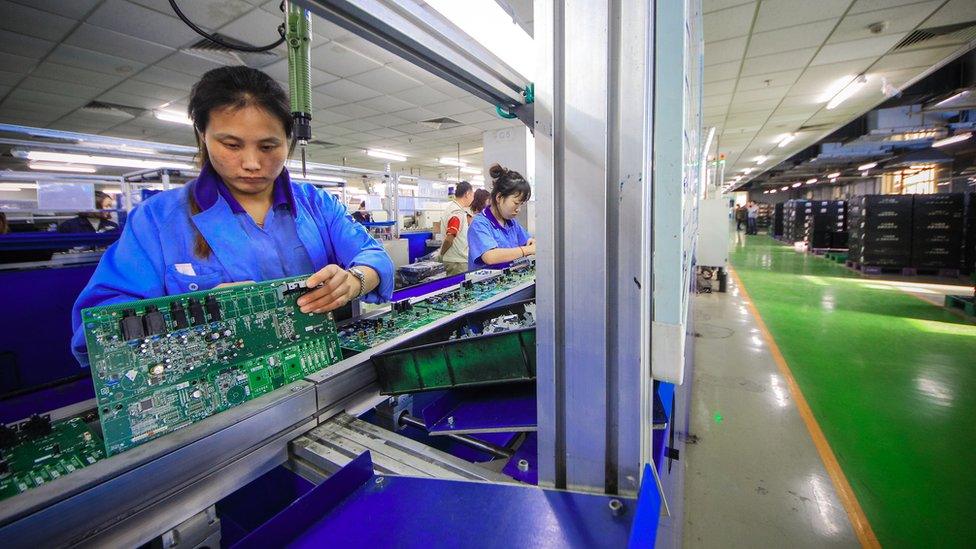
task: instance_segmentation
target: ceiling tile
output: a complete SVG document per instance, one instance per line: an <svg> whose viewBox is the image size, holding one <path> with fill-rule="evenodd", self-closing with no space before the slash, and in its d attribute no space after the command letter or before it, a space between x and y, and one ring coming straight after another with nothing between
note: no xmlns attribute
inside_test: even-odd
<svg viewBox="0 0 976 549"><path fill-rule="evenodd" d="M134 80L181 89L189 90L199 79L199 77L186 74L168 69L158 65L154 65L146 68L132 77Z"/></svg>
<svg viewBox="0 0 976 549"><path fill-rule="evenodd" d="M788 86L793 84L803 71L802 69L795 69L793 70L772 72L753 76L743 77L739 78L737 89L741 91L745 91L770 87Z"/></svg>
<svg viewBox="0 0 976 549"><path fill-rule="evenodd" d="M158 66L191 75L198 79L206 72L214 68L218 68L222 65L213 61L208 60L181 52L176 52L155 64Z"/></svg>
<svg viewBox="0 0 976 549"><path fill-rule="evenodd" d="M947 4L923 24L925 28L963 22L976 20L976 3L971 0L950 0Z"/></svg>
<svg viewBox="0 0 976 549"><path fill-rule="evenodd" d="M27 74L37 64L37 60L21 56L0 52L0 71L3 71L22 75Z"/></svg>
<svg viewBox="0 0 976 549"><path fill-rule="evenodd" d="M882 56L898 43L904 37L904 33L900 34L879 36L835 44L829 44L824 46L812 61L811 65L822 65L858 59L875 58Z"/></svg>
<svg viewBox="0 0 976 549"><path fill-rule="evenodd" d="M112 89L100 95L96 99L99 101L118 104L143 109L157 109L165 102L158 99L152 98L126 93Z"/></svg>
<svg viewBox="0 0 976 549"><path fill-rule="evenodd" d="M116 84L125 79L125 75L95 72L69 65L60 64L49 61L45 61L39 65L31 74L37 76L54 80L60 80L79 83L106 88ZM0 54L0 62L3 58L3 54Z"/></svg>
<svg viewBox="0 0 976 549"><path fill-rule="evenodd" d="M735 91L737 79L730 79L716 82L713 82L703 86L703 97L708 97L718 95L730 95Z"/></svg>
<svg viewBox="0 0 976 549"><path fill-rule="evenodd" d="M404 133L394 129L390 128L378 128L370 132L380 137L388 139L393 138L405 135Z"/></svg>
<svg viewBox="0 0 976 549"><path fill-rule="evenodd" d="M742 63L735 61L737 62L724 63L719 65L715 65L710 67L704 71L703 81L705 85L707 85L712 82L736 78L739 74L739 71Z"/></svg>
<svg viewBox="0 0 976 549"><path fill-rule="evenodd" d="M55 47L55 42L10 31L0 29L0 50L6 53L13 54L37 60L42 58Z"/></svg>
<svg viewBox="0 0 976 549"><path fill-rule="evenodd" d="M347 116L359 119L374 116L381 113L360 104L354 103L350 103L333 108L333 110Z"/></svg>
<svg viewBox="0 0 976 549"><path fill-rule="evenodd" d="M717 64L733 61L739 61L743 58L745 51L747 38L746 36L726 40L714 41L706 41L704 49L704 62L706 67Z"/></svg>
<svg viewBox="0 0 976 549"><path fill-rule="evenodd" d="M731 94L723 94L721 95L716 95L707 97L703 97L702 102L702 106L705 108L717 106L723 106L728 105L731 100L732 96Z"/></svg>
<svg viewBox="0 0 976 549"><path fill-rule="evenodd" d="M393 94L395 97L411 103L418 106L424 106L442 102L452 99L448 95L440 92L429 87L416 88L400 92Z"/></svg>
<svg viewBox="0 0 976 549"><path fill-rule="evenodd" d="M820 0L813 2L798 2L794 0L765 0L761 4L754 32L762 32L822 20L840 18L851 4L851 0Z"/></svg>
<svg viewBox="0 0 976 549"><path fill-rule="evenodd" d="M420 87L422 83L395 70L385 67L381 67L370 71L349 77L348 79L376 90L380 90L387 94L393 94L397 92Z"/></svg>
<svg viewBox="0 0 976 549"><path fill-rule="evenodd" d="M144 64L151 64L174 52L173 48L153 43L107 29L87 24L81 24L63 43L94 51L137 61Z"/></svg>
<svg viewBox="0 0 976 549"><path fill-rule="evenodd" d="M466 103L456 99L446 101L431 105L428 105L426 108L434 112L440 116L448 116L471 111L470 106Z"/></svg>
<svg viewBox="0 0 976 549"><path fill-rule="evenodd" d="M88 23L138 37L145 40L175 48L181 47L199 38L195 32L174 16L165 15L156 11L122 0L107 0L86 19Z"/></svg>
<svg viewBox="0 0 976 549"><path fill-rule="evenodd" d="M146 65L136 61L73 46L62 43L46 58L51 62L72 66L81 69L111 74L117 74L125 77L130 76Z"/></svg>
<svg viewBox="0 0 976 549"><path fill-rule="evenodd" d="M835 20L829 20L755 33L751 36L747 56L752 57L775 54L784 51L812 47L819 47L826 41L835 25Z"/></svg>
<svg viewBox="0 0 976 549"><path fill-rule="evenodd" d="M261 69L263 71L274 78L284 86L287 86L288 78L288 62L287 58L283 58ZM321 85L339 80L339 77L316 68L312 66L311 71L311 80L313 88Z"/></svg>
<svg viewBox="0 0 976 549"><path fill-rule="evenodd" d="M402 59L383 48L355 35L350 35L338 38L333 38L332 41L341 44L358 53L365 56L378 63L383 65Z"/></svg>
<svg viewBox="0 0 976 549"><path fill-rule="evenodd" d="M733 104L749 102L759 100L781 99L789 90L791 86L779 86L777 87L766 87L750 90L737 90L732 101Z"/></svg>
<svg viewBox="0 0 976 549"><path fill-rule="evenodd" d="M188 90L173 88L156 84L151 84L130 79L117 86L113 91L155 99L160 103L173 102L187 97L189 94Z"/></svg>
<svg viewBox="0 0 976 549"><path fill-rule="evenodd" d="M335 125L337 127L349 129L356 132L364 132L380 128L381 126L366 121L361 119L353 119L341 122L340 122Z"/></svg>
<svg viewBox="0 0 976 549"><path fill-rule="evenodd" d="M944 47L904 52L894 53L890 53L886 55L872 67L872 70L886 71L887 70L895 70L914 67L928 67L938 62L959 50L959 46L948 46Z"/></svg>
<svg viewBox="0 0 976 549"><path fill-rule="evenodd" d="M409 121L403 118L390 114L386 113L364 118L364 120L380 127L392 127L408 123Z"/></svg>
<svg viewBox="0 0 976 549"><path fill-rule="evenodd" d="M26 89L18 87L7 96L8 100L14 100L32 103L49 107L63 108L67 110L73 110L82 106L88 102L88 98L84 97L72 96Z"/></svg>
<svg viewBox="0 0 976 549"><path fill-rule="evenodd" d="M742 73L743 76L753 76L763 74L767 72L772 68L783 70L802 68L808 64L817 50L816 48L806 48L770 55L748 58L743 62Z"/></svg>
<svg viewBox="0 0 976 549"><path fill-rule="evenodd" d="M312 122L313 130L322 127L328 127L333 124L351 119L353 117L333 110L324 109L316 112Z"/></svg>
<svg viewBox="0 0 976 549"><path fill-rule="evenodd" d="M703 34L710 41L717 41L749 34L755 12L755 5L750 3L708 13L703 16Z"/></svg>
<svg viewBox="0 0 976 549"><path fill-rule="evenodd" d="M865 59L825 65L812 66L807 69L794 85L791 94L820 94L839 84L837 80L850 79L868 69L871 64L872 59Z"/></svg>
<svg viewBox="0 0 976 549"><path fill-rule="evenodd" d="M382 65L336 42L330 42L315 48L311 51L311 61L313 66L329 73L344 77L350 76L373 70Z"/></svg>
<svg viewBox="0 0 976 549"><path fill-rule="evenodd" d="M72 19L36 9L27 6L6 1L0 1L0 28L14 32L56 42L61 40L74 27L75 23Z"/></svg>
<svg viewBox="0 0 976 549"><path fill-rule="evenodd" d="M702 3L702 13L708 13L744 4L754 4L756 0L704 0Z"/></svg>
<svg viewBox="0 0 976 549"><path fill-rule="evenodd" d="M413 122L418 122L429 119L436 118L437 114L425 108L413 108L393 113L397 116Z"/></svg>
<svg viewBox="0 0 976 549"><path fill-rule="evenodd" d="M452 115L451 118L452 118L464 124L473 124L490 121L498 119L497 113L493 111L481 110L477 110L466 113Z"/></svg>
<svg viewBox="0 0 976 549"><path fill-rule="evenodd" d="M205 29L215 29L240 17L255 7L243 0L194 0L177 2L181 11L195 24ZM167 0L128 0L130 1L158 11L167 15L176 15Z"/></svg>
<svg viewBox="0 0 976 549"><path fill-rule="evenodd" d="M362 101L359 103L373 109L383 112L391 113L410 108L415 106L411 103L392 96L387 95L377 97Z"/></svg>
<svg viewBox="0 0 976 549"><path fill-rule="evenodd" d="M348 102L346 101L320 92L313 89L312 94L312 109L331 108Z"/></svg>
<svg viewBox="0 0 976 549"><path fill-rule="evenodd" d="M0 85L7 86L7 87L15 85L23 79L25 75L7 71L0 70Z"/></svg>
<svg viewBox="0 0 976 549"><path fill-rule="evenodd" d="M55 80L31 75L25 79L18 88L19 89L50 93L58 93L64 95L80 97L91 99L105 91L106 87L94 86L90 86L73 82L68 82L60 80Z"/></svg>
<svg viewBox="0 0 976 549"><path fill-rule="evenodd" d="M78 20L82 19L100 0L72 0L68 1L62 0L14 0L15 3L52 13L66 18Z"/></svg>
<svg viewBox="0 0 976 549"><path fill-rule="evenodd" d="M865 12L886 9L906 5L919 3L921 0L856 0L849 11L849 14L859 14Z"/></svg>
<svg viewBox="0 0 976 549"><path fill-rule="evenodd" d="M881 22L885 23L887 27L881 34L895 34L908 32L914 29L937 8L942 4L944 0L932 0L893 8L846 16L831 36L830 41L832 43L856 40L876 36L868 29L869 25Z"/></svg>
<svg viewBox="0 0 976 549"><path fill-rule="evenodd" d="M382 95L380 92L374 90L351 81L343 79L320 86L316 87L315 90L348 102L354 102Z"/></svg>
<svg viewBox="0 0 976 549"><path fill-rule="evenodd" d="M283 21L281 17L276 17L263 10L256 9L234 20L219 28L220 33L255 46L264 46L276 42L280 37L277 28ZM284 55L286 50L285 45L280 45L272 51Z"/></svg>

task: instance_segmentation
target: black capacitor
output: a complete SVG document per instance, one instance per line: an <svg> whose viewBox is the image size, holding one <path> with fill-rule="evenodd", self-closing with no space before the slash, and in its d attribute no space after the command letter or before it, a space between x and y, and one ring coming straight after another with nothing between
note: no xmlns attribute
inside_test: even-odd
<svg viewBox="0 0 976 549"><path fill-rule="evenodd" d="M187 328L189 325L186 313L186 311L183 306L178 300L170 305L170 317L173 323L175 329Z"/></svg>
<svg viewBox="0 0 976 549"><path fill-rule="evenodd" d="M37 438L48 435L52 432L51 422L49 418L40 416L35 414L31 416L29 420L22 425L21 429L29 438Z"/></svg>
<svg viewBox="0 0 976 549"><path fill-rule="evenodd" d="M473 286L473 281L469 280L464 280L466 281L462 282L462 287L466 289L471 289Z"/></svg>
<svg viewBox="0 0 976 549"><path fill-rule="evenodd" d="M19 440L16 430L13 429L4 425L0 425L0 448L7 448L15 445Z"/></svg>
<svg viewBox="0 0 976 549"><path fill-rule="evenodd" d="M137 316L134 309L127 309L123 312L123 316L120 322L121 331L124 340L128 341L134 339L141 339L144 335L143 325L141 319Z"/></svg>
<svg viewBox="0 0 976 549"><path fill-rule="evenodd" d="M209 317L212 322L221 320L221 311L220 306L216 299L216 297L212 295L208 295L205 299L205 306L207 313Z"/></svg>
<svg viewBox="0 0 976 549"><path fill-rule="evenodd" d="M147 307L147 309L143 316L143 324L146 335L157 335L165 333L167 330L165 319L162 314L154 304Z"/></svg>
<svg viewBox="0 0 976 549"><path fill-rule="evenodd" d="M196 326L197 325L205 324L206 320L202 304L196 298L188 298L188 308L190 316L192 320L192 325Z"/></svg>

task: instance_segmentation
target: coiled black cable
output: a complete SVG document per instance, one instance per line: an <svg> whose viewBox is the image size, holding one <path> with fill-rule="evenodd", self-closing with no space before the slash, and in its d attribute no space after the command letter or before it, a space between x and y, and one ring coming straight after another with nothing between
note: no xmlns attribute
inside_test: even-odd
<svg viewBox="0 0 976 549"><path fill-rule="evenodd" d="M285 29L284 24L279 25L278 30L280 37L276 42L265 46L244 46L231 44L205 31L192 22L180 9L175 0L168 0L171 6L178 17L192 29L200 35L214 43L223 47L234 50L254 53L268 51L276 47L285 41Z"/></svg>

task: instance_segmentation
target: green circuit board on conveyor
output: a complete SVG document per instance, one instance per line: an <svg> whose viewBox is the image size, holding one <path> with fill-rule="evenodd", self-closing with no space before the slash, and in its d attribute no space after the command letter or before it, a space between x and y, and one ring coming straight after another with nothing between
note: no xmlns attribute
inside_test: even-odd
<svg viewBox="0 0 976 549"><path fill-rule="evenodd" d="M82 419L74 418L52 423L42 417L34 417L21 424L19 431L0 425L0 500L14 496L90 465L106 456L101 439L91 431Z"/></svg>
<svg viewBox="0 0 976 549"><path fill-rule="evenodd" d="M307 289L302 276L86 309L81 311L107 455L113 455L189 425L302 378L342 360L333 315L301 313L295 302Z"/></svg>
<svg viewBox="0 0 976 549"><path fill-rule="evenodd" d="M341 327L339 334L341 347L345 350L358 353L425 326L453 313L480 302L534 279L535 271L533 263L527 263L520 266L510 268L476 282L469 281L454 290L435 295L414 303L406 301L395 303L391 311L370 319L363 319Z"/></svg>

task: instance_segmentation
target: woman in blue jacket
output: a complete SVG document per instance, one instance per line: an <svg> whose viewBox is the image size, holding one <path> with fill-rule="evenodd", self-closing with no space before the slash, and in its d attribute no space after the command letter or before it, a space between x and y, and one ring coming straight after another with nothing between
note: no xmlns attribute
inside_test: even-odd
<svg viewBox="0 0 976 549"><path fill-rule="evenodd" d="M153 196L131 212L120 239L106 251L93 275L74 305L72 350L83 366L89 363L79 311L88 307L210 289L223 284L312 274L305 283L310 287L320 286L297 301L303 312L324 313L338 308L359 296L372 303L390 300L394 283L394 266L383 247L347 216L344 207L331 195L311 185L293 183L285 166L293 124L287 94L272 78L254 69L240 66L209 70L192 89L189 110L203 162L199 177L183 187Z"/></svg>
<svg viewBox="0 0 976 549"><path fill-rule="evenodd" d="M479 214L474 217L468 230L468 257L469 269L490 268L500 269L506 267L516 260L536 253L535 241L516 219L521 207L531 197L531 187L521 174L502 167L496 164L490 168L489 173L493 180L488 206Z"/></svg>

